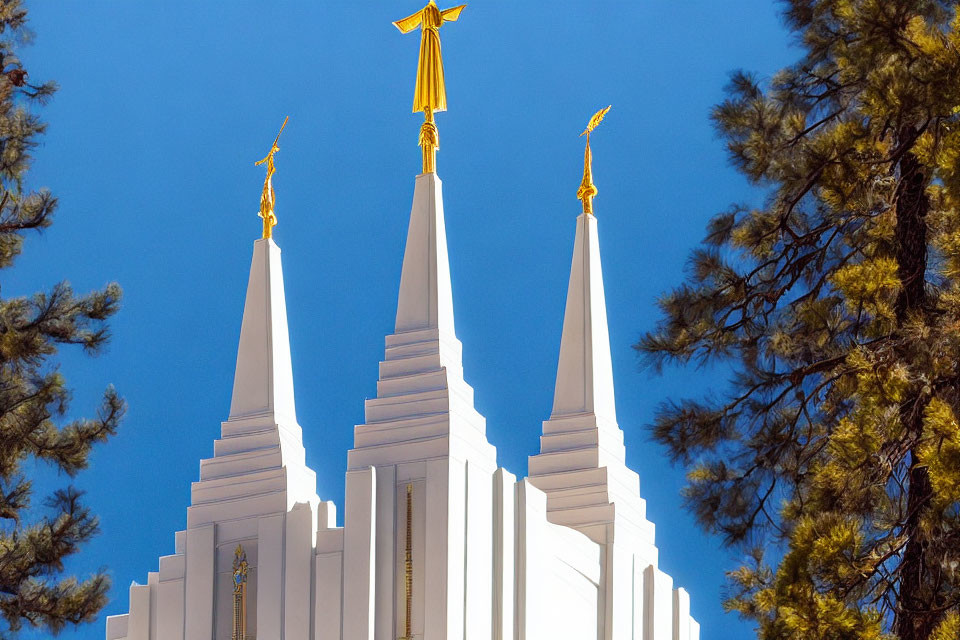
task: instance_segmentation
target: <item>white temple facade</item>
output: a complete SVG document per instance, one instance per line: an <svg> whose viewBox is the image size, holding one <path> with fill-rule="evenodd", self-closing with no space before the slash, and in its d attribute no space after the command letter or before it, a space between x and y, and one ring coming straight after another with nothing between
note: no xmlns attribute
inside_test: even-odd
<svg viewBox="0 0 960 640"><path fill-rule="evenodd" d="M626 466L623 434L617 423L596 218L587 212L578 216L552 413L542 426L540 453L529 459L529 477L521 479L500 467L462 371L461 343L456 337L440 178L427 172L416 178L393 334L386 337L375 398L366 400L364 423L354 428L354 447L348 453L342 526L337 526L336 506L317 497L315 472L306 466L301 427L296 418L280 251L271 238L255 241L242 324L230 414L192 489L186 529L175 534L174 554L161 557L145 583L130 586L130 613L107 618L106 640L293 640L699 640L699 625L690 616L688 594L659 569L653 524L647 520L637 474ZM234 575L238 546L245 555L242 593Z"/></svg>

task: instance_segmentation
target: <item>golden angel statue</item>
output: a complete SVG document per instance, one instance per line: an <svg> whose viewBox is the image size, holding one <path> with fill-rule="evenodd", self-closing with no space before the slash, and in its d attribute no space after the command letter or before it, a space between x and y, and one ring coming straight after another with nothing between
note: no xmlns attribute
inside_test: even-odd
<svg viewBox="0 0 960 640"><path fill-rule="evenodd" d="M466 5L440 10L434 0L430 0L424 8L412 15L393 23L403 34L408 33L417 27L421 26L421 37L413 106L413 113L424 111L425 121L421 127L419 143L423 150L423 173L435 172L435 153L439 146L439 137L433 116L434 112L446 111L446 96L439 30L444 22L456 21Z"/></svg>
<svg viewBox="0 0 960 640"><path fill-rule="evenodd" d="M263 233L262 238L267 239L272 237L272 229L277 223L277 219L274 211L275 201L275 193L272 184L272 177L275 172L273 156L279 149L278 144L279 138L287 123L289 117L286 117L282 126L267 156L255 163L255 167L266 163L267 167L267 171L260 200L260 208L259 215L263 220Z"/></svg>
<svg viewBox="0 0 960 640"><path fill-rule="evenodd" d="M584 158L584 166L583 177L577 193L577 198L581 200L583 204L583 213L593 214L592 203L592 199L597 195L598 191L592 180L592 154L590 146L590 133L600 124L611 107L609 106L600 110L593 115L586 128L579 136L587 135Z"/></svg>
<svg viewBox="0 0 960 640"><path fill-rule="evenodd" d="M410 16L392 23L404 34L420 26L422 30L413 108L413 112L425 111L429 109L434 112L446 110L446 96L439 30L444 22L456 21L466 4L440 11L434 0L430 0L423 9Z"/></svg>

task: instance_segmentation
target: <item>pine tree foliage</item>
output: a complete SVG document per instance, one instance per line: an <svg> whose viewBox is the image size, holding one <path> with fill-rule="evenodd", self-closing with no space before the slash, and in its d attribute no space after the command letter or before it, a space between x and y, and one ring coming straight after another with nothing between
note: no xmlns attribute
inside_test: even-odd
<svg viewBox="0 0 960 640"><path fill-rule="evenodd" d="M935 639L960 637L960 182L960 17L955 0L788 0L784 15L802 50L801 60L764 82L745 72L734 73L726 97L712 117L738 171L769 194L759 207L738 206L713 217L702 245L693 253L686 281L661 299L661 322L636 345L651 365L720 363L734 371L730 387L716 398L675 400L660 407L652 432L689 471L685 497L701 525L750 551L748 562L730 574L728 608L755 622L763 639Z"/></svg>
<svg viewBox="0 0 960 640"><path fill-rule="evenodd" d="M65 282L30 297L0 298L0 616L0 637L10 637L25 625L57 633L65 624L91 621L105 604L109 581L102 572L83 579L64 574L64 560L98 532L97 518L81 503L81 491L68 486L34 505L31 479L27 475L37 459L70 476L85 467L92 446L113 434L124 411L124 403L112 388L107 390L95 419L66 420L71 395L53 359L61 345L78 345L89 354L96 354L109 338L105 322L117 309L121 291L115 283L88 295L76 295ZM58 201L47 191L28 191L24 184L33 151L46 126L30 108L51 98L56 86L51 83L33 85L15 50L31 36L26 27L27 12L19 0L0 0L0 268L10 268L21 252L25 233L49 227Z"/></svg>

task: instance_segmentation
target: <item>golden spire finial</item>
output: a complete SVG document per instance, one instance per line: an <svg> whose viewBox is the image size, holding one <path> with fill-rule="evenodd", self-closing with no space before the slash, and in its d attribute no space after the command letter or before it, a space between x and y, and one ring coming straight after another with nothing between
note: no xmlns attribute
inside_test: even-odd
<svg viewBox="0 0 960 640"><path fill-rule="evenodd" d="M444 22L456 21L466 5L440 10L433 0L429 0L428 4L417 13L392 23L403 33L407 33L420 26L422 31L413 106L413 113L424 111L424 122L420 128L419 141L423 155L423 173L433 173L436 169L435 161L436 152L439 148L439 135L434 120L434 112L446 111L446 96L439 30Z"/></svg>
<svg viewBox="0 0 960 640"><path fill-rule="evenodd" d="M260 200L260 208L259 215L263 220L263 239L268 239L272 237L272 229L277 223L277 219L274 211L275 199L275 195L272 183L272 176L275 172L273 156L279 149L278 144L279 138L287 123L289 117L287 116L267 156L255 163L255 167L267 163L267 171Z"/></svg>
<svg viewBox="0 0 960 640"><path fill-rule="evenodd" d="M609 106L595 113L591 118L586 128L579 136L587 136L584 157L584 166L583 177L577 193L577 198L581 200L583 205L583 213L593 214L592 203L592 199L597 195L598 191L592 180L592 154L590 146L590 133L600 124L611 107Z"/></svg>

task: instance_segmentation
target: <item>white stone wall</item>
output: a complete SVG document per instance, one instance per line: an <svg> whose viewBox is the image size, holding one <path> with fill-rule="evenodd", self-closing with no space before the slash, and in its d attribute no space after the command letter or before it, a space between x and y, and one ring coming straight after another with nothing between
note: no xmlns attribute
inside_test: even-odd
<svg viewBox="0 0 960 640"><path fill-rule="evenodd" d="M345 528L336 528L333 504L325 503L316 511L307 502L296 505L291 511L241 522L229 522L197 530L181 554L162 558L161 565L191 566L186 575L193 588L184 590L184 580L151 572L147 585L130 585L130 614L108 618L107 640L168 640L182 638L229 639L232 607L230 569L236 544L243 544L251 567L248 579L248 628L253 638L352 640L363 638L397 638L403 633L403 556L406 510L398 508L397 526L376 523L382 496L376 491L378 472L372 468L348 472ZM670 577L632 552L629 545L599 544L574 529L549 522L546 494L526 480L517 481L503 469L484 481L493 497L490 512L477 525L483 545L471 551L469 544L447 545L460 550L455 560L461 571L450 571L461 584L446 595L444 607L435 606L436 590L429 587L432 548L426 545L426 482L414 482L414 637L420 639L554 640L559 637L635 640L698 640L700 626L690 617L687 591L674 588ZM391 572L378 572L377 535L386 528L393 535L391 556L398 559ZM407 478L400 474L393 483L396 491L387 501L398 506L405 499ZM468 541L466 526L451 531ZM207 577L215 564L216 577ZM445 615L430 617L442 608ZM256 537L243 537L253 529Z"/></svg>

